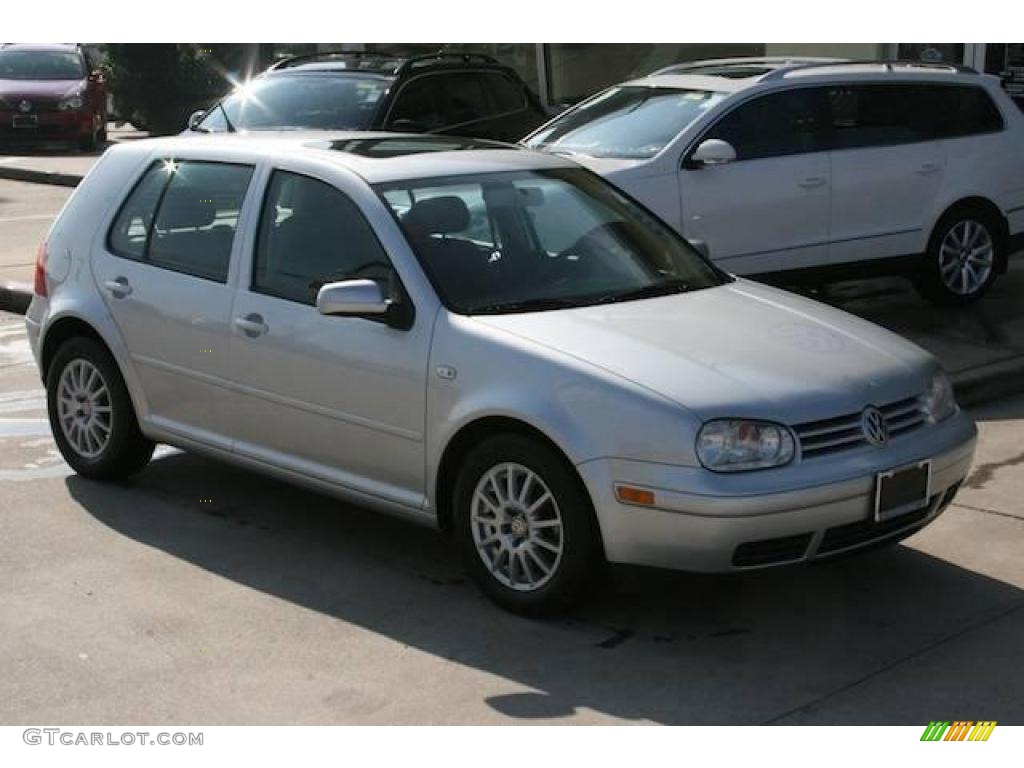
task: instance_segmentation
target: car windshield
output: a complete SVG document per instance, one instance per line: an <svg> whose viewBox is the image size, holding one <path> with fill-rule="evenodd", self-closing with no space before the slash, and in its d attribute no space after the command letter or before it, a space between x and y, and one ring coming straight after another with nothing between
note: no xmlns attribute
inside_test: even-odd
<svg viewBox="0 0 1024 768"><path fill-rule="evenodd" d="M730 280L693 250L678 234L595 175L578 167L565 169L518 171L382 184L376 189L390 207L443 301L454 311L465 314L494 314L547 310L632 300L708 288Z"/></svg>
<svg viewBox="0 0 1024 768"><path fill-rule="evenodd" d="M687 90L633 86L612 87L588 102L556 119L546 127L526 140L525 145L549 151L588 155L594 157L649 158L658 153L682 130L710 108L725 98L726 94L702 90Z"/></svg>
<svg viewBox="0 0 1024 768"><path fill-rule="evenodd" d="M0 51L0 79L53 80L68 80L85 78L85 70L82 57L78 52L11 50L13 51Z"/></svg>
<svg viewBox="0 0 1024 768"><path fill-rule="evenodd" d="M380 101L390 86L391 78L365 75L339 75L292 74L256 79L238 88L207 114L198 127L207 131L298 129L355 130L370 128Z"/></svg>

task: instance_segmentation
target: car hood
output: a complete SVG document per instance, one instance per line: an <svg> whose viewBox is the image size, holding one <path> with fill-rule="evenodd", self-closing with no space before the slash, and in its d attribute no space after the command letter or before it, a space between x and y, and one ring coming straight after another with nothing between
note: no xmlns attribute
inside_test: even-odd
<svg viewBox="0 0 1024 768"><path fill-rule="evenodd" d="M474 317L477 321L602 368L684 406L703 420L720 417L743 417L771 419L793 424L859 411L868 404L882 404L923 393L936 362L929 354L893 333L841 311L781 290L742 280L718 287L670 296L557 311Z"/></svg>
<svg viewBox="0 0 1024 768"><path fill-rule="evenodd" d="M0 96L9 101L14 100L29 100L36 99L59 100L71 91L84 88L86 82L82 79L60 80L34 80L12 79L0 79Z"/></svg>

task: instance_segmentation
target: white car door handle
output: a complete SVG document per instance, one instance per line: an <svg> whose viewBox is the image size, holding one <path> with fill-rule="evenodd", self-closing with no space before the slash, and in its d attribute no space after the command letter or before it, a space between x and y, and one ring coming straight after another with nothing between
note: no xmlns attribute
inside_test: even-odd
<svg viewBox="0 0 1024 768"><path fill-rule="evenodd" d="M234 326L251 338L255 338L268 332L269 328L260 314L255 313L251 313L243 317L236 317L233 322Z"/></svg>
<svg viewBox="0 0 1024 768"><path fill-rule="evenodd" d="M928 174L933 173L941 169L939 163L925 163L920 166L916 171L920 174Z"/></svg>
<svg viewBox="0 0 1024 768"><path fill-rule="evenodd" d="M106 281L104 285L110 294L115 298L124 298L132 293L132 288L125 277L120 276L114 279Z"/></svg>
<svg viewBox="0 0 1024 768"><path fill-rule="evenodd" d="M806 189L816 188L826 184L826 179L823 177L808 177L799 182L800 186Z"/></svg>

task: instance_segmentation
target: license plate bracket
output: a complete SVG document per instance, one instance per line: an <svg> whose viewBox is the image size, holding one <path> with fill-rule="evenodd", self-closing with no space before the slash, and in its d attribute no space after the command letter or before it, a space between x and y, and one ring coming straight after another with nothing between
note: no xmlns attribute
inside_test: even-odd
<svg viewBox="0 0 1024 768"><path fill-rule="evenodd" d="M38 127L38 115L14 115L12 118L12 127L17 128L34 128Z"/></svg>
<svg viewBox="0 0 1024 768"><path fill-rule="evenodd" d="M882 522L918 510L927 505L930 494L931 471L932 465L929 459L910 465L876 474L875 491L874 518L876 522Z"/></svg>

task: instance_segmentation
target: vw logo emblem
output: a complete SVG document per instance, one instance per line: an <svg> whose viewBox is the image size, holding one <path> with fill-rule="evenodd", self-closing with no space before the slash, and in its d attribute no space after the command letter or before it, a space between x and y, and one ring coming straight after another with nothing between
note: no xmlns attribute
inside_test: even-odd
<svg viewBox="0 0 1024 768"><path fill-rule="evenodd" d="M20 112L26 113L31 111L32 105L28 100L23 100L18 104Z"/></svg>
<svg viewBox="0 0 1024 768"><path fill-rule="evenodd" d="M887 444L889 436L888 431L888 426L885 417L879 409L873 406L868 406L862 413L861 422L862 430L867 441L872 445L879 447L883 447Z"/></svg>

